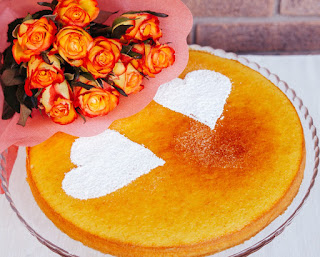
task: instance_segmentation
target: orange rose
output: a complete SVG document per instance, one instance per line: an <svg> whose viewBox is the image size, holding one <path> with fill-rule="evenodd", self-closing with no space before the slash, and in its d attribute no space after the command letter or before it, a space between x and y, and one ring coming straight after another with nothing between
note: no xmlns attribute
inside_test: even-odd
<svg viewBox="0 0 320 257"><path fill-rule="evenodd" d="M99 13L99 9L97 6L97 0L61 0L57 5L53 13L53 14L57 15L56 19L64 25L74 25L82 27L86 26L97 17Z"/></svg>
<svg viewBox="0 0 320 257"><path fill-rule="evenodd" d="M78 115L75 110L71 100L58 97L54 102L54 103L49 113L49 115L54 122L59 124L64 125L71 123L76 119Z"/></svg>
<svg viewBox="0 0 320 257"><path fill-rule="evenodd" d="M49 86L44 89L39 99L40 108L45 110L48 115L54 122L62 125L72 123L78 116L71 99L71 91L69 85L65 79L62 83Z"/></svg>
<svg viewBox="0 0 320 257"><path fill-rule="evenodd" d="M95 83L84 78L84 77L80 76L79 80L84 83L95 86L89 90L81 87L75 87L75 103L76 107L80 107L81 110L84 115L90 117L104 116L114 109L119 103L119 93L111 88L110 86L107 88L101 88L97 87Z"/></svg>
<svg viewBox="0 0 320 257"><path fill-rule="evenodd" d="M58 83L62 83L64 80L64 74L59 62L58 58L53 55L48 55L48 59L52 64L48 64L43 60L41 56L32 56L28 63L27 74L27 78L25 82L25 91L28 96L32 96L31 89L40 88L44 88L50 85Z"/></svg>
<svg viewBox="0 0 320 257"><path fill-rule="evenodd" d="M54 41L54 37L57 31L56 27L52 20L48 20L43 17L38 20L36 19L31 19L26 21L21 24L18 30L17 37L12 48L12 52L15 60L19 64L22 62L26 62L30 60L31 56L40 54L40 52L48 49Z"/></svg>
<svg viewBox="0 0 320 257"><path fill-rule="evenodd" d="M90 49L92 47L93 41L92 37L84 30L82 28L74 26L69 26L61 29L57 35L54 44L55 49L57 50L62 58L72 65L77 67L82 66L84 62L84 58L86 57L87 53Z"/></svg>
<svg viewBox="0 0 320 257"><path fill-rule="evenodd" d="M155 41L162 37L162 32L159 27L159 21L158 17L155 16L148 13L139 13L135 14L124 14L118 18L125 18L129 19L119 23L115 26L114 25L113 29L121 25L132 25L132 27L128 28L125 34L122 38L123 39L127 41L133 40L144 41L151 38Z"/></svg>
<svg viewBox="0 0 320 257"><path fill-rule="evenodd" d="M89 72L96 78L94 79L106 77L113 68L115 64L119 60L122 47L121 43L116 40L105 38L101 36L94 39L93 43L93 47L89 50L86 61L86 67Z"/></svg>
<svg viewBox="0 0 320 257"><path fill-rule="evenodd" d="M139 71L135 69L131 63L128 63L118 62L115 66L113 70L113 74L110 78L115 84L117 86L121 88L127 95L141 91L141 90L145 87L141 85L143 78Z"/></svg>
<svg viewBox="0 0 320 257"><path fill-rule="evenodd" d="M155 75L162 71L162 69L166 68L172 65L175 61L175 52L172 48L165 44L163 45L159 44L155 46L151 46L150 44L138 44L133 47L132 51L139 53L143 55L143 59L136 59L131 61L135 68L142 72L142 73L151 77L155 77Z"/></svg>

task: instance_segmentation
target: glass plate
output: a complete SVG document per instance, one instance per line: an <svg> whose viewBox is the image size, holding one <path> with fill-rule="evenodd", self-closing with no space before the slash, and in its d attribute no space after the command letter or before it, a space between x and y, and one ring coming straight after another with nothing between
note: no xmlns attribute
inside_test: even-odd
<svg viewBox="0 0 320 257"><path fill-rule="evenodd" d="M279 79L277 75L271 73L266 69L261 67L257 64L237 55L233 53L227 53L222 50L216 50L209 47L202 47L192 44L191 48L210 52L218 56L239 61L241 63L257 71L267 78L283 91L293 104L298 112L304 131L306 147L306 164L304 176L299 192L287 210L264 229L256 235L242 244L236 246L215 254L214 257L234 257L247 256L257 251L264 246L269 243L276 237L281 234L299 212L306 201L314 184L318 172L319 158L319 142L313 121L302 101L290 87L284 82ZM96 257L108 256L83 245L83 244L70 238L59 230L42 212L36 203L26 181L25 162L26 153L24 148L20 148L10 181L10 191L8 188L4 169L0 164L0 175L1 183L11 207L22 223L30 232L34 236L43 244L56 253L62 256L71 257L85 256ZM0 160L5 158L0 155Z"/></svg>

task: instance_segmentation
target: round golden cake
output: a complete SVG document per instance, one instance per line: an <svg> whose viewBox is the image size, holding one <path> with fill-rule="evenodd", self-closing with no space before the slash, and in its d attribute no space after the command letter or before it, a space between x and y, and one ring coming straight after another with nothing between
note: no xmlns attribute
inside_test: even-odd
<svg viewBox="0 0 320 257"><path fill-rule="evenodd" d="M76 166L70 161L70 150L76 138L66 134L58 133L43 143L27 149L27 179L35 199L42 210L56 226L71 237L102 252L118 256L197 256L208 255L239 244L253 236L286 210L297 193L303 177L305 154L303 130L295 109L285 95L267 79L257 72L235 61L218 57L206 52L190 50L189 63L181 77L194 70L204 69L216 71L228 77L232 83L232 90L224 106L223 119L218 120L214 130L195 120L160 105L153 101L144 110L133 116L114 122L110 128L122 134L134 142L143 145L165 161L165 165L154 169L126 186L110 194L97 198L85 200L76 199L66 194L62 187L62 182L66 174Z"/></svg>

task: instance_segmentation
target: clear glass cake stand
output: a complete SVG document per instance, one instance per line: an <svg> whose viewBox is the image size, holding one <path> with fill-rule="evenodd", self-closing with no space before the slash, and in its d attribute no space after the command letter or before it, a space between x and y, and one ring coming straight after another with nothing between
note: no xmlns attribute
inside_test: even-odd
<svg viewBox="0 0 320 257"><path fill-rule="evenodd" d="M243 243L239 245L218 253L213 257L234 257L247 256L257 251L272 241L286 229L297 215L305 203L314 185L315 180L317 176L319 163L319 142L313 120L303 102L289 86L285 82L280 80L277 75L273 74L268 70L259 66L259 65L233 53L227 53L222 50L215 50L209 47L200 47L193 44L192 48L208 51L222 57L236 60L260 73L280 88L291 101L295 107L299 115L304 131L306 146L306 165L304 177L299 192L287 210L264 229L255 236ZM94 257L108 256L83 245L83 244L70 238L59 230L53 224L41 211L35 202L25 179L25 152L23 148L20 148L19 152L10 181L10 190L6 179L4 167L0 165L0 175L1 183L4 189L6 198L9 202L11 207L19 219L29 232L39 240L39 242L46 246L51 250L59 255L69 257L83 257L87 256Z"/></svg>

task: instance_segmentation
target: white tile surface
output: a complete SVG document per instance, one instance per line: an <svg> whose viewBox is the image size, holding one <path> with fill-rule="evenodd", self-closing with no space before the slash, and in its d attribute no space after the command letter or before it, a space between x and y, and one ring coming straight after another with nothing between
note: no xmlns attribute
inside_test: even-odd
<svg viewBox="0 0 320 257"><path fill-rule="evenodd" d="M314 188L306 204L290 226L279 236L268 245L251 256L257 257L316 257L320 256L320 195L319 177ZM279 76L283 80L287 82L297 93L303 100L313 118L316 127L320 129L320 55L314 55L312 56L248 56L249 59L257 62ZM3 195L0 195L0 257L51 257L58 256L37 241L22 225L11 209L7 201Z"/></svg>

